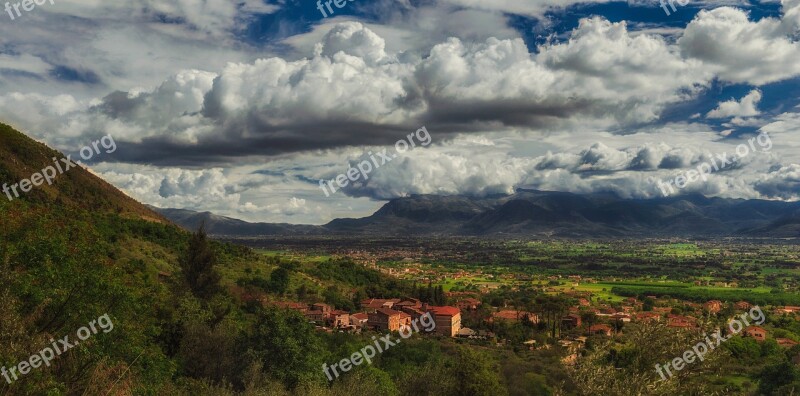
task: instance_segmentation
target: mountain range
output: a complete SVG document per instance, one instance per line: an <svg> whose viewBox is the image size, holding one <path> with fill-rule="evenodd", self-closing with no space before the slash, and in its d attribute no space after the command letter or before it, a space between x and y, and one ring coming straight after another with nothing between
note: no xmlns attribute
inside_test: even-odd
<svg viewBox="0 0 800 396"><path fill-rule="evenodd" d="M609 193L588 195L520 189L512 195L483 197L418 195L391 200L369 217L337 219L320 226L262 223L251 223L210 213L178 209L152 209L184 228L193 229L204 223L210 234L242 237L306 235L431 236L457 236L595 238L651 238L674 237L699 238L734 237L761 238L800 238L800 202L714 198L696 195L651 199L624 199Z"/></svg>

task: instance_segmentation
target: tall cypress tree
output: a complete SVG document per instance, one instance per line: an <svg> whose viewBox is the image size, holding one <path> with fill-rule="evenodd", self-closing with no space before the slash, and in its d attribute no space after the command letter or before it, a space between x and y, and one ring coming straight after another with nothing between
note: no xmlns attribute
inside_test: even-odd
<svg viewBox="0 0 800 396"><path fill-rule="evenodd" d="M214 295L219 289L219 283L221 278L214 268L217 262L216 254L210 247L205 229L204 222L191 237L188 248L185 255L181 258L180 263L181 268L192 292L197 298L207 299Z"/></svg>

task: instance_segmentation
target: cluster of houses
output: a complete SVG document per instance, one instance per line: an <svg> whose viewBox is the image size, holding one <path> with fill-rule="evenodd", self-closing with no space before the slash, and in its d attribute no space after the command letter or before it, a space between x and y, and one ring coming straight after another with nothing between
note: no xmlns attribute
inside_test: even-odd
<svg viewBox="0 0 800 396"><path fill-rule="evenodd" d="M593 312L603 323L598 323L583 327L585 336L569 337L563 339L558 342L569 351L567 356L561 361L568 364L573 363L577 358L577 352L586 342L588 336L602 335L610 337L620 332L618 324L633 321L651 321L664 322L668 327L687 330L700 329L698 318L690 315L680 315L672 313L673 307L653 307L651 311L641 311L642 303L633 298L628 298L624 300L619 311L602 304L598 307L589 308L590 304L586 300L580 297L578 305L570 308L570 313L562 317L562 327L569 329L582 328L583 324L579 313ZM712 300L702 304L687 302L682 302L683 306L717 315L724 307L723 302L718 300ZM760 326L751 325L746 327L741 331L742 336L751 338L758 342L767 341L768 331ZM773 313L777 315L800 315L800 307L786 306L774 308ZM778 345L784 348L791 348L799 343L787 338L774 338ZM733 304L734 309L738 311L746 311L752 308L752 304L745 301L740 301ZM656 296L647 296L655 300ZM526 316L535 314L525 313ZM516 314L517 318L522 314Z"/></svg>
<svg viewBox="0 0 800 396"><path fill-rule="evenodd" d="M368 299L360 302L362 312L352 314L341 310L336 310L324 303L308 304L296 302L265 302L269 305L298 311L307 317L310 321L320 325L324 329L336 329L352 332L359 332L363 330L372 330L382 332L407 331L412 328L412 321L420 319L423 315L430 314L435 323L434 333L449 337L456 337L462 329L461 322L461 311L458 307L448 306L433 306L413 298L401 299Z"/></svg>
<svg viewBox="0 0 800 396"><path fill-rule="evenodd" d="M559 344L567 350L569 354L561 360L566 364L573 364L579 356L578 351L583 348L589 336L605 336L610 337L621 333L619 324L634 321L649 321L664 322L667 327L691 330L700 329L698 318L688 315L672 314L673 307L653 307L651 311L641 311L642 303L633 298L628 298L623 301L620 311L602 304L598 307L588 308L589 304L579 299L579 305L570 308L570 313L562 317L562 327L569 329L583 328L582 336L572 336L559 340ZM719 313L725 305L719 300L712 300L702 304L683 302L684 305L713 314ZM744 328L741 333L742 336L751 338L758 342L766 341L768 334L767 330L759 326L750 325ZM597 323L584 327L579 313L593 312L598 319L605 323ZM781 307L774 310L775 314L800 314L800 307ZM775 338L778 345L785 348L790 348L799 343L787 338ZM753 307L750 303L743 301L734 303L734 308L738 311L746 311ZM655 296L647 296L655 300Z"/></svg>
<svg viewBox="0 0 800 396"><path fill-rule="evenodd" d="M265 304L296 310L318 325L321 330L357 332L368 330L383 332L408 331L412 326L412 322L429 313L434 320L436 325L432 332L441 336L452 337L486 338L477 332L461 326L461 312L477 311L481 305L481 301L473 297L472 293L462 292L451 292L446 295L456 301L455 306L434 306L413 298L367 299L360 302L361 312L353 313L335 309L324 303L309 304L296 302L265 302ZM657 306L648 311L643 311L643 303L635 298L628 298L613 307L603 302L591 302L591 294L587 292L567 292L577 299L577 304L569 308L569 312L560 318L563 330L571 330L568 337L562 339L558 342L569 351L563 361L568 364L574 362L589 336L602 336L611 337L620 333L624 323L649 321L662 322L671 328L692 330L700 328L698 317L674 314L671 306ZM540 318L536 312L500 308L485 318L487 323L528 321L532 324L539 324ZM702 304L681 302L690 311L702 311L716 315L724 309L724 303L718 300L712 300ZM759 326L746 326L741 336L750 337L759 342L766 341L768 334L767 330ZM787 306L774 308L774 314L800 315L800 307ZM779 346L789 348L799 343L786 338L775 338ZM737 312L752 309L751 303L740 301L733 304ZM594 314L595 321L588 325L582 322L588 312ZM661 300L662 305L675 305ZM532 350L536 341L530 341ZM656 296L647 296L657 301Z"/></svg>

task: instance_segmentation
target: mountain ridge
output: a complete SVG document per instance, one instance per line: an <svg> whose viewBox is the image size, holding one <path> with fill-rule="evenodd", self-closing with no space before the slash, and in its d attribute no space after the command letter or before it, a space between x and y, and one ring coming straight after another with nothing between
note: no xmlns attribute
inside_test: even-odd
<svg viewBox="0 0 800 396"><path fill-rule="evenodd" d="M767 237L790 238L800 237L800 202L734 199L702 196L697 194L653 199L623 199L610 194L580 194L519 189L515 194L498 197L485 197L418 195L390 200L370 216L359 218L340 218L320 226L264 223L253 223L205 212L196 212L188 210L151 208L185 228L192 228L205 221L210 233L220 235L254 237L259 236L348 234L382 236L414 235L467 236L550 236L572 238L729 237Z"/></svg>

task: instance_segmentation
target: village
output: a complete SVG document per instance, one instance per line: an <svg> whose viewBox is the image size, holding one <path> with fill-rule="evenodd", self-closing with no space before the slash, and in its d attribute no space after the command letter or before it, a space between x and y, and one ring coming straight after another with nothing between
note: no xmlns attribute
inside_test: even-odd
<svg viewBox="0 0 800 396"><path fill-rule="evenodd" d="M293 311L319 332L336 340L359 339L406 331L413 320L427 314L434 318L435 328L415 334L405 345L473 348L497 356L499 364L511 371L520 363L549 374L554 380L591 371L612 363L616 370L626 370L638 364L631 355L659 363L681 378L715 370L728 372L711 387L751 392L757 387L751 379L769 374L781 359L792 370L800 370L800 250L785 244L756 249L749 245L663 241L606 244L567 242L483 242L455 239L444 245L422 240L392 240L393 244L376 244L368 240L325 240L324 248L309 249L310 241L277 240L262 251L270 267L285 267L292 279L285 287L276 287L266 275L254 267L237 282L245 303ZM709 353L705 361L680 372L672 361L694 345L717 333L725 339L722 347ZM730 328L731 321L755 310L763 313L763 320L746 322L739 328ZM651 347L649 339L671 340ZM652 370L653 382L663 378L656 370Z"/></svg>
<svg viewBox="0 0 800 396"><path fill-rule="evenodd" d="M265 301L265 305L297 311L314 323L319 331L359 333L369 331L381 333L409 331L413 320L430 313L436 325L431 333L436 336L478 341L503 346L510 343L493 331L497 324L527 326L542 335L556 336L551 342L541 342L533 338L522 342L523 346L531 350L561 346L564 350L563 364L574 364L590 337L614 338L623 334L628 323L655 322L677 331L704 331L703 325L711 320L724 320L728 316L750 310L755 306L745 301L727 302L712 300L702 303L647 296L642 300L630 297L614 304L597 299L589 292L566 292L561 296L572 302L563 314L550 321L545 320L540 313L505 307L486 307L479 298L479 293L447 292L447 299L455 302L450 306L432 306L415 298L367 299L361 301L359 312L342 311L324 303L311 304L285 301ZM740 335L762 343L771 338L768 330L755 324L744 328ZM797 317L800 313L800 306L772 306L771 315ZM799 344L794 339L777 337L773 340L782 348L790 348ZM475 329L464 326L462 315L470 318L471 323L478 323Z"/></svg>

